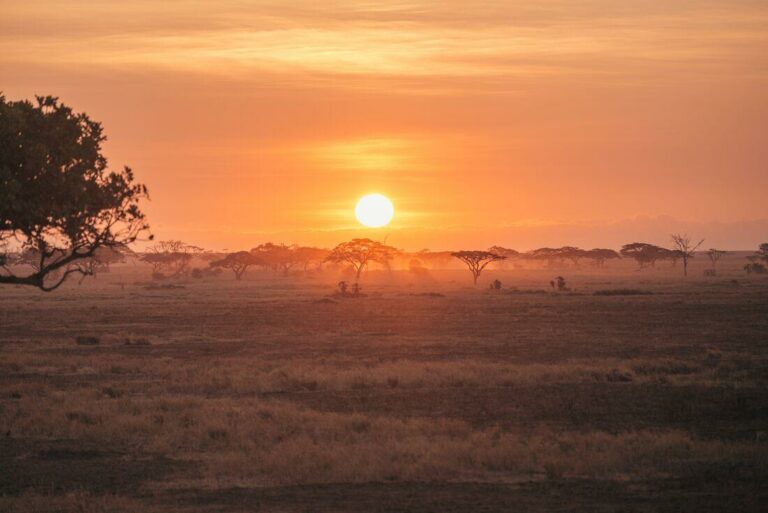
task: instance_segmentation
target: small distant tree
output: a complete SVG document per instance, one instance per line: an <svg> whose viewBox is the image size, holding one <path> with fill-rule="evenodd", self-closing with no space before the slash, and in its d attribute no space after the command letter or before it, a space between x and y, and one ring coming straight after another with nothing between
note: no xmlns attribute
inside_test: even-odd
<svg viewBox="0 0 768 513"><path fill-rule="evenodd" d="M545 261L550 267L555 265L557 262L562 260L563 256L559 248L553 248L545 247L532 250L526 253L524 257L531 259Z"/></svg>
<svg viewBox="0 0 768 513"><path fill-rule="evenodd" d="M282 243L276 244L268 242L251 249L251 253L258 257L262 261L264 265L287 276L291 268L299 262L299 256L296 245L287 245Z"/></svg>
<svg viewBox="0 0 768 513"><path fill-rule="evenodd" d="M99 122L92 121L85 113L76 113L53 96L37 97L35 102L23 101L9 102L0 94L0 284L30 285L46 292L57 289L72 275L89 276L95 273L95 254L103 248L116 248L132 243L149 230L144 215L139 208L139 201L147 197L147 188L142 184L136 183L131 169L109 170L107 160L101 153L101 146L106 137ZM13 264L8 241L13 241L15 252L34 256L34 264L18 268Z"/></svg>
<svg viewBox="0 0 768 513"><path fill-rule="evenodd" d="M621 257L619 253L611 249L597 248L585 252L585 257L592 260L594 266L600 268L604 267L606 261L613 259L620 259Z"/></svg>
<svg viewBox="0 0 768 513"><path fill-rule="evenodd" d="M708 250L707 255L711 263L713 271L714 269L715 271L717 262L728 252L712 248Z"/></svg>
<svg viewBox="0 0 768 513"><path fill-rule="evenodd" d="M619 253L624 257L634 259L638 264L641 269L649 265L654 268L656 261L669 257L668 256L670 250L661 247L646 243L640 243L637 242L623 245Z"/></svg>
<svg viewBox="0 0 768 513"><path fill-rule="evenodd" d="M744 267L744 269L748 275L753 273L758 274L766 274L768 270L764 264L755 261L747 264Z"/></svg>
<svg viewBox="0 0 768 513"><path fill-rule="evenodd" d="M752 255L746 257L749 263L744 266L744 270L749 274L755 273L756 274L765 274L767 271L766 265L760 261L768 263L768 243L761 243L759 246L757 251Z"/></svg>
<svg viewBox="0 0 768 513"><path fill-rule="evenodd" d="M702 245L705 239L701 239L697 244L693 245L687 234L683 235L679 234L672 234L671 238L675 247L675 251L679 252L679 257L682 259L683 263L684 276L687 276L687 272L688 260L694 257L695 250Z"/></svg>
<svg viewBox="0 0 768 513"><path fill-rule="evenodd" d="M297 247L294 251L294 258L297 263L302 266L303 271L307 271L310 266L314 265L316 269L320 270L325 259L329 255L329 250L313 247Z"/></svg>
<svg viewBox="0 0 768 513"><path fill-rule="evenodd" d="M441 269L446 267L449 265L453 258L450 251L432 251L427 249L423 249L415 254L414 256L427 265L425 266L434 269Z"/></svg>
<svg viewBox="0 0 768 513"><path fill-rule="evenodd" d="M768 241L767 243L763 243L759 245L758 250L755 254L758 260L761 260L768 263Z"/></svg>
<svg viewBox="0 0 768 513"><path fill-rule="evenodd" d="M563 258L571 261L575 267L579 267L579 263L582 258L588 256L588 252L584 250L577 247L566 246L564 247L558 248L558 252L561 256Z"/></svg>
<svg viewBox="0 0 768 513"><path fill-rule="evenodd" d="M126 246L108 247L101 248L95 252L92 258L94 267L94 271L96 274L101 273L109 273L111 265L125 262L127 257L135 255L133 251Z"/></svg>
<svg viewBox="0 0 768 513"><path fill-rule="evenodd" d="M395 248L367 238L359 238L337 245L326 258L326 261L337 263L346 263L351 265L356 274L356 279L359 280L362 272L372 261L387 266L399 251Z"/></svg>
<svg viewBox="0 0 768 513"><path fill-rule="evenodd" d="M472 274L475 286L479 277L487 265L492 262L504 260L507 257L488 251L459 251L451 253L453 257L457 258L466 264Z"/></svg>
<svg viewBox="0 0 768 513"><path fill-rule="evenodd" d="M185 275L189 270L189 266L195 256L203 252L202 248L182 242L178 240L168 240L155 243L142 257L143 261L153 266L153 274L158 275L162 274L171 277L177 277Z"/></svg>
<svg viewBox="0 0 768 513"><path fill-rule="evenodd" d="M500 246L496 245L489 248L488 251L505 257L504 260L499 261L499 268L503 269L508 261L514 260L519 258L521 254L517 251L513 249Z"/></svg>
<svg viewBox="0 0 768 513"><path fill-rule="evenodd" d="M496 245L488 249L489 252L502 256L503 256L507 259L512 259L517 257L521 254L519 252L513 249L500 246Z"/></svg>
<svg viewBox="0 0 768 513"><path fill-rule="evenodd" d="M220 268L233 270L236 280L241 280L247 270L251 266L263 264L262 260L257 256L247 251L241 251L229 254L223 258L209 263L209 268Z"/></svg>

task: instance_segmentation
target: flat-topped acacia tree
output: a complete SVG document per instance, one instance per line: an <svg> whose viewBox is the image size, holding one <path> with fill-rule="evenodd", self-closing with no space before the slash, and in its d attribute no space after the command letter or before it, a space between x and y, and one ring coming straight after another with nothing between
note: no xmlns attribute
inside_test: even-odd
<svg viewBox="0 0 768 513"><path fill-rule="evenodd" d="M264 265L264 262L258 256L246 251L238 251L240 252L230 253L221 259L213 261L208 265L212 268L223 268L232 270L235 275L236 280L241 280L248 268L248 267L256 265Z"/></svg>
<svg viewBox="0 0 768 513"><path fill-rule="evenodd" d="M710 248L706 253L711 263L712 269L715 270L718 262L721 258L727 254L727 251L721 250L714 248Z"/></svg>
<svg viewBox="0 0 768 513"><path fill-rule="evenodd" d="M36 101L7 101L0 94L0 284L30 285L45 291L56 290L71 275L89 276L94 274L99 250L106 248L122 248L138 239L149 228L139 207L139 200L147 197L147 189L143 184L135 183L132 169L108 170L107 159L101 154L101 144L105 140L100 123L93 121L84 113L76 113L53 97L36 97ZM18 265L10 255L11 248L18 254L34 255L33 265Z"/></svg>
<svg viewBox="0 0 768 513"><path fill-rule="evenodd" d="M508 257L489 251L460 251L451 253L452 256L464 262L472 273L474 285L476 285L479 277L482 272L489 263L506 259Z"/></svg>
<svg viewBox="0 0 768 513"><path fill-rule="evenodd" d="M176 278L185 275L189 272L189 266L195 256L202 254L204 252L203 248L185 243L186 242L175 240L160 241L151 246L148 250L142 257L142 261L150 264L153 268L153 273L158 274L163 274L168 273L168 277Z"/></svg>
<svg viewBox="0 0 768 513"><path fill-rule="evenodd" d="M638 264L639 268L643 268L649 265L654 268L656 261L669 258L671 250L651 244L635 242L622 246L620 253L622 257L634 259Z"/></svg>
<svg viewBox="0 0 768 513"><path fill-rule="evenodd" d="M326 258L326 261L337 263L347 263L352 266L356 273L356 279L359 281L362 270L365 269L370 262L376 262L386 266L398 253L397 249L380 242L365 238L358 238L337 245Z"/></svg>

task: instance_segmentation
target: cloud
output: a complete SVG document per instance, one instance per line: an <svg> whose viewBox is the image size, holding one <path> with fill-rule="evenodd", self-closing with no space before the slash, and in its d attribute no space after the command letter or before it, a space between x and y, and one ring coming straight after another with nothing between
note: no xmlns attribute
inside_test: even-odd
<svg viewBox="0 0 768 513"><path fill-rule="evenodd" d="M590 1L578 3L554 1L512 5L508 2L484 2L467 9L464 2L396 2L383 7L367 2L334 2L333 8L313 2L218 2L215 9L200 9L196 2L68 2L66 7L46 2L27 2L11 7L0 22L0 63L98 66L110 68L168 69L183 72L248 75L254 79L273 74L294 73L297 86L311 87L329 77L339 77L335 87L377 87L371 77L430 80L434 91L447 77L455 87L471 88L473 79L491 85L495 79L588 80L603 82L645 76L660 80L674 80L682 74L757 73L757 62L767 62L768 34L764 29L768 14L752 2L734 2L727 11L710 2L610 2ZM398 82L389 80L380 87L390 87Z"/></svg>

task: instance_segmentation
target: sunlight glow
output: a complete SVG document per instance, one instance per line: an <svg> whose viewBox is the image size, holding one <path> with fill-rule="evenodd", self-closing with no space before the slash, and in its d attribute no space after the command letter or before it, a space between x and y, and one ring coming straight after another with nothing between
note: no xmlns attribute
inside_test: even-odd
<svg viewBox="0 0 768 513"><path fill-rule="evenodd" d="M394 207L390 200L386 197L378 193L374 193L362 197L358 202L355 209L355 215L358 221L366 227L375 228L386 226L392 219L394 215Z"/></svg>

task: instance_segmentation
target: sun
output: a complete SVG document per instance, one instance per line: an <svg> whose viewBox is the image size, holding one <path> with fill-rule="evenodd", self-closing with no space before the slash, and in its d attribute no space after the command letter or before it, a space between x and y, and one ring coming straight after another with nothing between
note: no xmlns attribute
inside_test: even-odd
<svg viewBox="0 0 768 513"><path fill-rule="evenodd" d="M376 193L366 195L359 199L355 208L355 215L358 221L366 227L375 228L386 226L392 219L394 215L394 207L392 203L386 196Z"/></svg>

